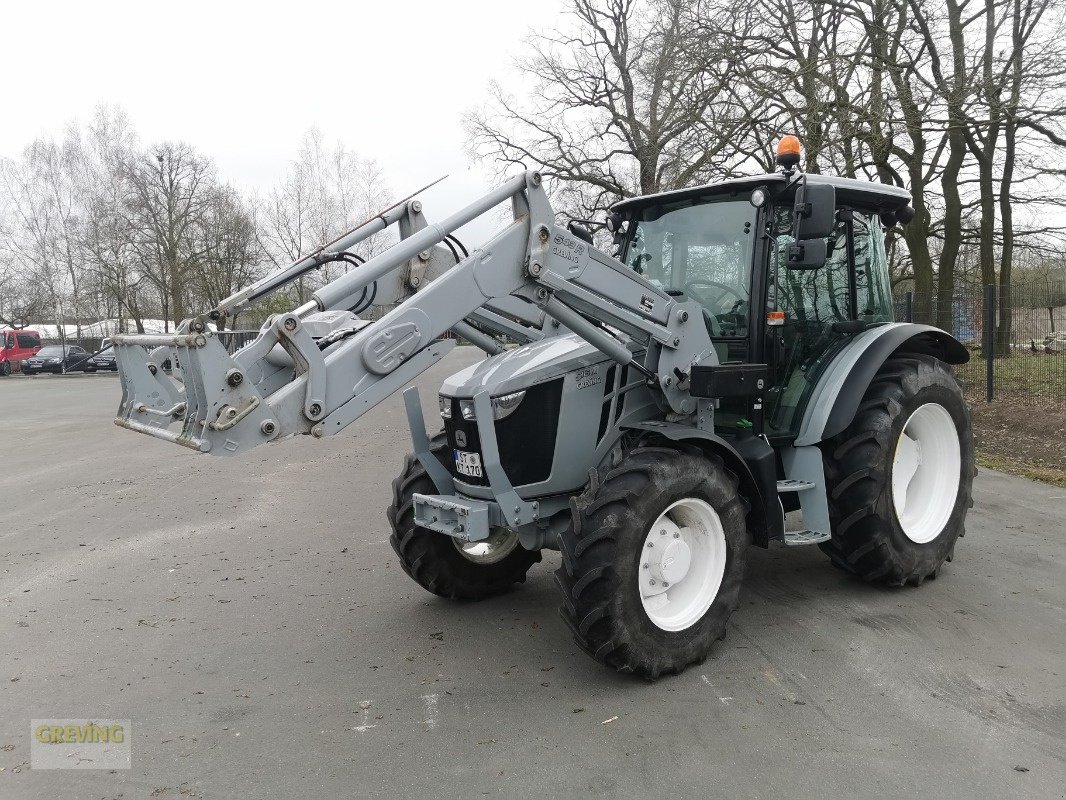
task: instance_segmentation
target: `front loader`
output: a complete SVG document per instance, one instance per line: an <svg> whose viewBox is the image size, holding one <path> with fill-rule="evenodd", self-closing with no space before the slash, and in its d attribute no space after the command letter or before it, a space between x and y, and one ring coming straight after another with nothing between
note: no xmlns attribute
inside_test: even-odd
<svg viewBox="0 0 1066 800"><path fill-rule="evenodd" d="M777 172L626 200L607 219L615 255L601 251L581 224L558 225L538 173L525 172L437 225L427 222L417 199L400 203L325 247L228 299L207 316L187 320L173 336L113 336L124 389L117 424L203 452L231 456L294 434L332 435L414 380L463 338L486 351L486 359L449 377L439 391L442 432L428 434L416 388L403 391L413 444L388 507L393 546L405 571L426 589L447 598L479 599L521 583L542 549L560 549L561 612L579 645L594 658L621 671L654 677L704 659L737 605L747 547L819 545L842 570L866 580L904 586L935 577L962 534L975 470L969 412L950 367L969 358L961 344L938 328L894 322L883 231L913 216L905 190L877 183L798 172L798 141L785 137ZM254 342L230 356L210 331L210 318L234 312L328 261L351 263L351 271L318 289L306 305L269 319ZM514 221L470 254L454 239L455 229L510 200ZM392 224L399 226L399 242L363 264L349 249ZM802 510L802 530L786 530L785 514ZM362 317L371 306L392 307L374 322Z"/></svg>

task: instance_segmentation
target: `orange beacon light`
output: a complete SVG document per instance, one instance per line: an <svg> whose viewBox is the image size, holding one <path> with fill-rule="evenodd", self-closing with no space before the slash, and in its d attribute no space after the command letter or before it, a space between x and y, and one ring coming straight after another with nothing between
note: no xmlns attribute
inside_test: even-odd
<svg viewBox="0 0 1066 800"><path fill-rule="evenodd" d="M799 164L800 160L801 145L799 139L794 135L786 135L779 141L776 152L776 163L787 170L791 170Z"/></svg>

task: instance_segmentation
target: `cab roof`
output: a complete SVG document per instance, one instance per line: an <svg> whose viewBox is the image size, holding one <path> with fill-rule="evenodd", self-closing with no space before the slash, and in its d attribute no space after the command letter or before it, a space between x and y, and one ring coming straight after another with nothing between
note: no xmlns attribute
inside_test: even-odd
<svg viewBox="0 0 1066 800"><path fill-rule="evenodd" d="M784 187L787 179L783 173L771 173L726 180L694 187L631 198L613 205L611 210L628 216L646 207L669 205L714 196L747 194L761 185L772 189ZM894 210L909 204L911 196L907 190L900 187L871 181L807 173L806 178L810 184L830 184L836 188L837 202L844 205L871 210Z"/></svg>

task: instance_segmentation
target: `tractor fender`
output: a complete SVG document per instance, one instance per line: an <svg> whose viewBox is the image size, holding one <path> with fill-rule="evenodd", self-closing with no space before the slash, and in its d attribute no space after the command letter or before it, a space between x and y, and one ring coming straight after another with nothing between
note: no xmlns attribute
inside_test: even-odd
<svg viewBox="0 0 1066 800"><path fill-rule="evenodd" d="M647 421L622 425L620 429L640 431L697 447L706 454L714 454L721 458L727 469L738 477L739 491L750 506L748 519L754 545L768 547L769 539L784 537L784 518L782 508L776 492L776 463L773 451L763 438L750 437L747 442L764 449L766 457L755 460L765 468L754 472L744 457L731 442L711 432L698 429L688 425L659 421ZM761 472L762 480L756 475Z"/></svg>
<svg viewBox="0 0 1066 800"><path fill-rule="evenodd" d="M808 401L795 443L796 446L815 445L840 433L851 423L866 392L878 371L891 356L903 353L930 355L948 364L965 364L970 358L968 350L953 336L933 326L909 323L891 323L869 329L858 335L835 357L834 362L822 375Z"/></svg>

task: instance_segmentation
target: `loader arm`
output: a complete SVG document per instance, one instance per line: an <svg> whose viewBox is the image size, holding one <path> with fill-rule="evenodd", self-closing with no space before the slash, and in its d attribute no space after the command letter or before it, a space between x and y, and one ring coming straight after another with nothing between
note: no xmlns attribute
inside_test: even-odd
<svg viewBox="0 0 1066 800"><path fill-rule="evenodd" d="M231 357L211 332L206 317L189 320L172 336L113 336L124 391L116 424L215 455L233 455L279 437L302 433L319 437L339 432L441 359L455 343L441 337L450 330L492 351L494 332L528 340L569 329L618 362L636 368L661 393L663 405L678 415L693 413L697 401L686 391L692 365L717 363L698 303L670 296L624 265L557 226L539 174L527 171L438 224L426 223L417 201L378 217L324 249L224 301L216 311L234 310L305 272L315 259L326 260L393 222L401 223L401 241L317 290L308 304L270 319L255 340ZM514 220L482 247L441 272L418 275L418 261L431 263L448 234L510 199ZM366 297L368 288L403 269L409 294L377 321L362 320L353 311ZM162 366L169 359L176 370L169 376Z"/></svg>

